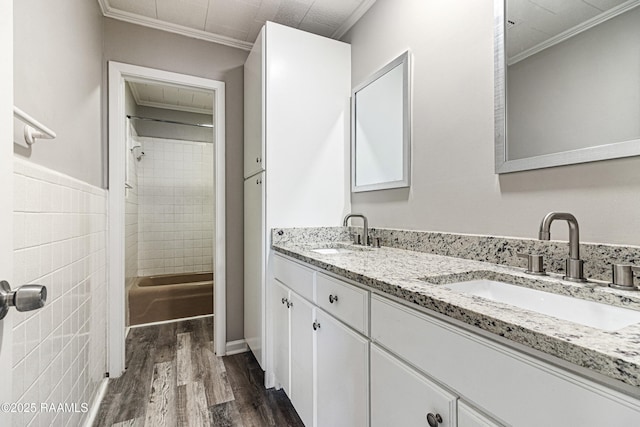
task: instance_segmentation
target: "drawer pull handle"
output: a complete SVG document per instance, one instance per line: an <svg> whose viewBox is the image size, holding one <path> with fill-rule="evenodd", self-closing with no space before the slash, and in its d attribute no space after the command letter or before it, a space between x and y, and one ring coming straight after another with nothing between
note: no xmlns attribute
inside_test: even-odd
<svg viewBox="0 0 640 427"><path fill-rule="evenodd" d="M438 425L439 424L443 422L443 420L440 414L437 414L429 413L426 418L430 427L437 427Z"/></svg>
<svg viewBox="0 0 640 427"><path fill-rule="evenodd" d="M338 297L336 294L335 296L331 294L329 296L329 301L332 305L334 302L338 302Z"/></svg>
<svg viewBox="0 0 640 427"><path fill-rule="evenodd" d="M312 326L314 330L316 330L320 329L320 322L319 324L316 320L315 322L313 322Z"/></svg>
<svg viewBox="0 0 640 427"><path fill-rule="evenodd" d="M288 302L286 298L283 297L281 301L283 303L281 304L286 304Z"/></svg>
<svg viewBox="0 0 640 427"><path fill-rule="evenodd" d="M293 305L293 303L287 300L286 305L287 303L287 308L291 308Z"/></svg>

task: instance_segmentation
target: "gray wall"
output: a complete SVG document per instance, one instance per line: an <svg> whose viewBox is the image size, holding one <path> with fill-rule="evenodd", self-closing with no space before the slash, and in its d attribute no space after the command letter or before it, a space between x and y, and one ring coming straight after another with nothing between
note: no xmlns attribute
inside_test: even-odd
<svg viewBox="0 0 640 427"><path fill-rule="evenodd" d="M227 340L243 339L243 175L243 103L243 80L242 67L249 52L242 50L130 24L110 19L104 19L105 36L104 55L106 69L106 61L115 61L187 74L226 82L226 158L227 278ZM106 116L106 99L104 106Z"/></svg>
<svg viewBox="0 0 640 427"><path fill-rule="evenodd" d="M640 241L640 158L630 158L516 173L499 176L494 174L493 84L493 2L472 0L439 1L433 0L379 0L344 38L352 44L352 83L356 85L379 68L408 48L413 52L413 179L411 188L352 194L352 210L368 214L372 226L524 237L536 237L540 221L547 212L554 210L573 212L580 222L582 241L616 243L637 245ZM565 224L553 225L552 238L566 238Z"/></svg>
<svg viewBox="0 0 640 427"><path fill-rule="evenodd" d="M37 141L31 148L27 148L20 131L14 137L14 152L19 156L27 158L33 162L63 173L96 186L102 186L103 166L101 127L101 87L103 80L102 52L103 40L103 18L97 1L71 0L60 2L37 0L14 1L14 75L15 105L57 133L57 139Z"/></svg>
<svg viewBox="0 0 640 427"><path fill-rule="evenodd" d="M640 38L640 8L636 8L514 64L508 67L508 119L509 159L516 159L636 139L640 138L640 56L637 51Z"/></svg>

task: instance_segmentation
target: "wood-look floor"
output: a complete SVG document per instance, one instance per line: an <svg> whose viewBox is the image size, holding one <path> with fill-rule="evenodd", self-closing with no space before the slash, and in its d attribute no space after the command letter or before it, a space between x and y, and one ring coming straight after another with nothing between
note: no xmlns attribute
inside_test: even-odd
<svg viewBox="0 0 640 427"><path fill-rule="evenodd" d="M213 321L211 317L130 329L126 343L127 371L119 378L110 380L94 426L98 427L151 426L156 427L195 426L243 426L248 427L279 426L304 426L284 392L264 389L264 374L251 352L221 358L214 355L213 346Z"/></svg>

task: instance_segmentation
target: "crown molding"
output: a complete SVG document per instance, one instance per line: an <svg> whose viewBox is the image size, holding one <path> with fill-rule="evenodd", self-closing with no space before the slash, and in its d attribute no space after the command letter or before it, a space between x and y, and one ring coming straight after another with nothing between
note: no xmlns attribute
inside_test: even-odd
<svg viewBox="0 0 640 427"><path fill-rule="evenodd" d="M512 65L554 45L558 44L578 34L596 26L602 23L626 12L640 5L640 0L630 0L606 11L557 35L512 57L507 59L507 65Z"/></svg>
<svg viewBox="0 0 640 427"><path fill-rule="evenodd" d="M364 0L342 25L330 36L335 39L341 39L366 12L372 7L376 0Z"/></svg>
<svg viewBox="0 0 640 427"><path fill-rule="evenodd" d="M248 42L200 30L162 21L157 19L131 13L112 8L107 0L97 0L104 16L110 18L130 23L177 34L192 38L203 40L228 46L248 51L252 49L253 43Z"/></svg>

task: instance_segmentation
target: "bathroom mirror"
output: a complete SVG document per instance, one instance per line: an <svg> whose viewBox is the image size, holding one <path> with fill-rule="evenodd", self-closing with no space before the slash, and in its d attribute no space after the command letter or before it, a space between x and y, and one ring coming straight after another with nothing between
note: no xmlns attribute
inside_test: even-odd
<svg viewBox="0 0 640 427"><path fill-rule="evenodd" d="M410 186L410 121L409 52L407 51L375 73L352 91L351 144L352 192L360 192L405 187Z"/></svg>
<svg viewBox="0 0 640 427"><path fill-rule="evenodd" d="M495 0L495 37L494 50L495 74L495 173L504 173L640 155L640 50L638 46L640 29L640 0L553 1Z"/></svg>

